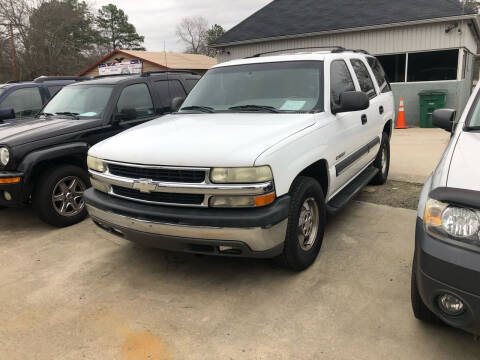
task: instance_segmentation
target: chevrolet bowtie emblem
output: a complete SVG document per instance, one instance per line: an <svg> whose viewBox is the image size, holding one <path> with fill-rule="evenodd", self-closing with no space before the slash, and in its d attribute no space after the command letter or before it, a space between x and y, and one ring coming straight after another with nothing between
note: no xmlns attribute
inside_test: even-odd
<svg viewBox="0 0 480 360"><path fill-rule="evenodd" d="M157 185L156 184L156 183L151 180L147 179L142 179L138 180L135 180L133 184L133 188L143 193L150 193L156 190Z"/></svg>

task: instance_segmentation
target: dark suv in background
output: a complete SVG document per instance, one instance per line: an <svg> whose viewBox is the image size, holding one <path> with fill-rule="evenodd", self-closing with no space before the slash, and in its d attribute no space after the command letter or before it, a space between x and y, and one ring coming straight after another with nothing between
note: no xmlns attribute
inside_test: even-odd
<svg viewBox="0 0 480 360"><path fill-rule="evenodd" d="M200 77L194 73L177 71L169 72L160 71L138 75L99 77L95 79L69 85L62 89L40 112L34 119L0 127L0 207L16 207L31 203L41 219L49 224L60 227L72 225L84 219L87 215L82 196L84 191L90 185L86 161L88 149L96 143L127 129L170 112L176 111Z"/></svg>
<svg viewBox="0 0 480 360"><path fill-rule="evenodd" d="M4 84L0 84L0 126L5 124L9 120L21 120L30 118L35 116L54 95L65 86L88 78L82 77L50 77L42 76L30 82L15 82Z"/></svg>

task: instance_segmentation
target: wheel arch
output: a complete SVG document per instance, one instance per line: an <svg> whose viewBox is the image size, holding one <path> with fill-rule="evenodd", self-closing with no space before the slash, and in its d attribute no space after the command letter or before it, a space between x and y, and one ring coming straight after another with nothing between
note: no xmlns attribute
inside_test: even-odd
<svg viewBox="0 0 480 360"><path fill-rule="evenodd" d="M389 138L393 137L392 136L393 130L393 120L391 119L389 120L388 120L384 126L383 131L384 132L388 134Z"/></svg>
<svg viewBox="0 0 480 360"><path fill-rule="evenodd" d="M86 169L86 158L89 146L87 143L72 143L53 147L32 152L27 155L20 164L18 170L24 173L24 182L26 186L33 187L36 178L44 171L52 166L67 165L74 165Z"/></svg>
<svg viewBox="0 0 480 360"><path fill-rule="evenodd" d="M315 179L321 185L324 196L327 197L329 189L329 180L328 163L326 159L322 159L315 162L304 169L295 177L295 179L301 176L309 177Z"/></svg>

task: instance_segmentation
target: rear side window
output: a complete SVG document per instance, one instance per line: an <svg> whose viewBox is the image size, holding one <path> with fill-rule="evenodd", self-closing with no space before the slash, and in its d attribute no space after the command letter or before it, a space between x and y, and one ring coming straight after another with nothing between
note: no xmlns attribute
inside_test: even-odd
<svg viewBox="0 0 480 360"><path fill-rule="evenodd" d="M190 92L192 90L199 80L200 79L186 79L186 84L188 92Z"/></svg>
<svg viewBox="0 0 480 360"><path fill-rule="evenodd" d="M378 83L380 90L381 93L386 93L391 91L391 88L386 78L386 75L384 70L380 63L377 59L372 57L368 57L367 60L371 68Z"/></svg>
<svg viewBox="0 0 480 360"><path fill-rule="evenodd" d="M366 66L361 60L357 59L352 59L351 62L360 85L361 90L371 99L376 97L376 93L374 85Z"/></svg>
<svg viewBox="0 0 480 360"><path fill-rule="evenodd" d="M161 105L161 111L167 111L170 109L171 99L177 97L186 98L186 92L180 81L176 80L160 80L154 82L154 87L160 97L159 101Z"/></svg>
<svg viewBox="0 0 480 360"><path fill-rule="evenodd" d="M349 70L346 64L343 60L336 60L331 63L331 99L334 104L339 105L340 103L340 96L343 92L350 91L355 91L355 87Z"/></svg>
<svg viewBox="0 0 480 360"><path fill-rule="evenodd" d="M146 84L142 83L128 86L124 88L117 103L115 118L125 121L140 119L154 115L154 109L153 104L149 90Z"/></svg>
<svg viewBox="0 0 480 360"><path fill-rule="evenodd" d="M50 94L51 98L52 97L57 93L64 87L62 86L48 86L48 90Z"/></svg>
<svg viewBox="0 0 480 360"><path fill-rule="evenodd" d="M16 117L34 116L42 109L43 105L41 96L38 88L24 88L16 90L8 95L4 101L0 104L0 108L5 109L13 108L15 112Z"/></svg>

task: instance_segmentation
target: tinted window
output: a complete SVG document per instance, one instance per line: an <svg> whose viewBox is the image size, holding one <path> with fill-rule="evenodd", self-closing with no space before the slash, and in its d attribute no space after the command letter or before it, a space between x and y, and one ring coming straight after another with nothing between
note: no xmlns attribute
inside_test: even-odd
<svg viewBox="0 0 480 360"><path fill-rule="evenodd" d="M13 108L15 112L16 117L33 116L37 114L43 107L42 100L40 93L38 88L25 88L16 90L7 96L5 100L0 104L0 108L8 109L9 108Z"/></svg>
<svg viewBox="0 0 480 360"><path fill-rule="evenodd" d="M186 84L189 92L190 91L191 91L197 83L200 80L198 79L186 79Z"/></svg>
<svg viewBox="0 0 480 360"><path fill-rule="evenodd" d="M62 86L48 86L48 89L51 97L52 97L57 93L64 87Z"/></svg>
<svg viewBox="0 0 480 360"><path fill-rule="evenodd" d="M381 65L377 59L372 57L368 57L367 60L373 72L379 86L381 94L382 93L390 92L391 90L390 86L386 78L386 75L384 70Z"/></svg>
<svg viewBox="0 0 480 360"><path fill-rule="evenodd" d="M352 59L351 62L360 85L361 90L371 99L375 97L376 93L374 85L366 66L361 60L357 59Z"/></svg>
<svg viewBox="0 0 480 360"><path fill-rule="evenodd" d="M187 94L180 81L176 80L162 80L154 82L154 86L158 93L160 97L161 111L168 111L170 108L171 99L178 97L185 98Z"/></svg>
<svg viewBox="0 0 480 360"><path fill-rule="evenodd" d="M347 91L355 91L355 87L350 73L345 62L342 60L338 60L331 63L331 96L332 102L338 105L340 102L340 94Z"/></svg>
<svg viewBox="0 0 480 360"><path fill-rule="evenodd" d="M143 84L136 84L128 86L123 90L117 103L116 114L116 118L124 121L142 118L154 115L154 109L150 93L146 84L142 83Z"/></svg>

